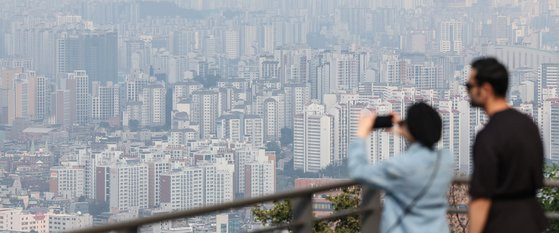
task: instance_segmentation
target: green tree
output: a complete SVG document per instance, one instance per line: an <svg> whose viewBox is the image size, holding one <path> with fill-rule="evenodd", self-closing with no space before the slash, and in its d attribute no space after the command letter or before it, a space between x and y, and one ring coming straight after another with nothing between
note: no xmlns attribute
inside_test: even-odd
<svg viewBox="0 0 559 233"><path fill-rule="evenodd" d="M208 88L217 86L217 82L221 79L221 77L216 75L207 75L205 76L197 76L194 80L199 82L200 83L205 87L203 88Z"/></svg>
<svg viewBox="0 0 559 233"><path fill-rule="evenodd" d="M279 158L281 151L282 151L280 146L275 141L271 141L266 144L266 151L274 151L276 156L277 157Z"/></svg>
<svg viewBox="0 0 559 233"><path fill-rule="evenodd" d="M275 201L272 208L266 209L260 205L253 208L252 211L256 220L266 226L270 226L289 223L292 219L293 216L290 202L289 200ZM326 233L346 233L359 232L360 228L359 222L357 216L349 216L334 220L317 222L314 226L315 232ZM360 192L361 191L360 187L350 187L348 188L344 188L339 195L325 197L332 203L334 212L358 207Z"/></svg>
<svg viewBox="0 0 559 233"><path fill-rule="evenodd" d="M281 146L287 146L293 143L293 129L289 128L282 128L280 132L281 133L280 140Z"/></svg>
<svg viewBox="0 0 559 233"><path fill-rule="evenodd" d="M559 188L544 187L538 195L538 198L543 207L545 211L559 211ZM555 165L549 165L545 167L544 171L544 175L545 179L559 179L559 166L554 164ZM554 220L550 222L550 226L547 232L559 232L559 221Z"/></svg>
<svg viewBox="0 0 559 233"><path fill-rule="evenodd" d="M344 159L343 161L337 162L332 163L320 171L319 173L327 177L336 178L343 178L348 177L348 169L347 159Z"/></svg>
<svg viewBox="0 0 559 233"><path fill-rule="evenodd" d="M339 211L347 209L357 208L359 204L360 198L361 188L356 186L352 186L354 187L343 188L342 193L336 196L326 198L333 203L334 211ZM335 233L345 233L360 232L360 225L357 216L347 216L335 221Z"/></svg>

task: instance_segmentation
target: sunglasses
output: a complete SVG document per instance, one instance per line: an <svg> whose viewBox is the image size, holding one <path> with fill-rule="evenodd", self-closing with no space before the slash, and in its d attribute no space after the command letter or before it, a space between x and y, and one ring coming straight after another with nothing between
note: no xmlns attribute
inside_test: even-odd
<svg viewBox="0 0 559 233"><path fill-rule="evenodd" d="M468 92L472 89L475 85L474 85L470 83L465 83L464 85L466 88Z"/></svg>

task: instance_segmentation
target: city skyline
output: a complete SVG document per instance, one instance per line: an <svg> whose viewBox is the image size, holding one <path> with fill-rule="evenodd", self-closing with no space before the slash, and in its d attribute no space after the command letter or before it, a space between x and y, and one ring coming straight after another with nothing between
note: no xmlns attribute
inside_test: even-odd
<svg viewBox="0 0 559 233"><path fill-rule="evenodd" d="M431 105L440 113L443 123L443 135L437 147L449 150L454 156L456 175L469 175L472 169L471 146L476 134L488 120L482 109L471 108L465 86L473 59L485 56L495 57L506 65L511 76L508 95L510 105L531 117L538 125L544 142L546 163L559 163L559 31L559 2L548 0L279 0L93 0L0 0L0 124L0 230L58 232L264 195L294 189L297 183L310 179L309 184L349 178L344 170L350 142L354 139L360 113L368 112L384 114L394 111L405 115L406 108L419 100ZM244 209L213 215L146 226L141 232L243 232L262 227L251 216L250 210ZM367 139L368 157L373 165L397 155L409 145L403 138L380 132Z"/></svg>

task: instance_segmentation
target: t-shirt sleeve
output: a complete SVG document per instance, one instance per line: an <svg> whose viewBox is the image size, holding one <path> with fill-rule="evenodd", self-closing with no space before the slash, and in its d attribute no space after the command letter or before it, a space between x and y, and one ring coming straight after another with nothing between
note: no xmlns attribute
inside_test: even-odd
<svg viewBox="0 0 559 233"><path fill-rule="evenodd" d="M486 137L479 135L477 136L473 148L473 170L472 179L470 185L470 194L472 199L483 198L489 198L493 197L497 188L498 165L497 154L495 151L494 144Z"/></svg>

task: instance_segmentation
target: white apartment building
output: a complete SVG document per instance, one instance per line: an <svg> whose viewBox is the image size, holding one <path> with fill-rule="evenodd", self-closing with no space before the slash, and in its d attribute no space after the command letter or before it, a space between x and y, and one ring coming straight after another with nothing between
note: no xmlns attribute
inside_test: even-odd
<svg viewBox="0 0 559 233"><path fill-rule="evenodd" d="M255 197L274 193L276 189L275 185L276 181L275 156L270 155L263 157L261 156L256 158L256 160L245 165L245 169L244 173L245 179L245 197Z"/></svg>
<svg viewBox="0 0 559 233"><path fill-rule="evenodd" d="M224 32L225 49L225 53L229 59L234 59L239 58L240 54L240 34L238 30L228 30Z"/></svg>
<svg viewBox="0 0 559 233"><path fill-rule="evenodd" d="M0 208L0 231L17 232L28 232L35 231L39 233L58 233L90 227L93 225L93 219L91 215L78 213L74 214L55 213L51 212L45 213L30 213L21 209L9 208Z"/></svg>
<svg viewBox="0 0 559 233"><path fill-rule="evenodd" d="M7 208L0 208L0 231L16 231L25 232L36 231L40 233L48 233L48 219L44 215L40 216L33 214L25 212L21 209Z"/></svg>
<svg viewBox="0 0 559 233"><path fill-rule="evenodd" d="M559 98L552 98L554 99L549 99L543 102L542 112L540 120L542 123L542 131L539 133L542 133L544 142L544 152L546 156L546 159L555 160L559 160L559 124L558 126L559 118Z"/></svg>
<svg viewBox="0 0 559 233"><path fill-rule="evenodd" d="M221 203L233 200L233 181L234 165L223 159L219 159L213 164L205 164L200 166L183 168L171 171L165 174L161 175L160 197L161 205L164 205L174 210L193 208L208 205Z"/></svg>
<svg viewBox="0 0 559 233"><path fill-rule="evenodd" d="M312 103L306 106L305 113L296 115L294 121L294 168L308 172L317 172L330 164L333 158L334 147L333 146L334 139L333 126L333 117L329 115L325 114L325 110L324 106L316 103Z"/></svg>
<svg viewBox="0 0 559 233"><path fill-rule="evenodd" d="M279 140L281 134L281 130L285 125L285 107L284 103L285 99L284 96L273 96L263 100L261 109L264 122L264 140L266 141Z"/></svg>
<svg viewBox="0 0 559 233"><path fill-rule="evenodd" d="M120 116L120 109L121 105L120 100L120 88L118 84L113 84L112 82L108 82L106 85L102 85L98 82L93 82L92 105L92 120L101 121L105 121L110 119L114 117Z"/></svg>
<svg viewBox="0 0 559 233"><path fill-rule="evenodd" d="M148 168L148 179L149 177L148 184L149 189L148 192L148 205L151 207L155 207L160 205L160 192L159 192L161 185L161 175L165 174L171 170L171 163L166 159L155 158L147 162Z"/></svg>
<svg viewBox="0 0 559 233"><path fill-rule="evenodd" d="M245 141L253 145L258 146L263 145L264 143L264 121L262 117L255 115L245 115L244 120L244 124L243 131L245 139Z"/></svg>
<svg viewBox="0 0 559 233"><path fill-rule="evenodd" d="M85 70L77 70L72 73L68 73L66 88L70 90L71 114L71 122L79 124L85 124L90 122L91 116L91 94L89 90L89 78Z"/></svg>
<svg viewBox="0 0 559 233"><path fill-rule="evenodd" d="M85 167L77 164L66 164L68 165L61 166L51 167L50 172L50 191L63 198L70 199L76 199L85 195Z"/></svg>
<svg viewBox="0 0 559 233"><path fill-rule="evenodd" d="M449 52L453 52L457 54L461 53L463 49L463 23L455 20L445 21L441 22L440 27L440 52L445 53Z"/></svg>
<svg viewBox="0 0 559 233"><path fill-rule="evenodd" d="M147 164L130 161L125 161L121 160L114 164L110 164L100 165L96 167L95 176L95 195L97 200L102 200L109 203L110 211L115 212L124 211L142 208L148 208L148 197L149 189L148 168Z"/></svg>
<svg viewBox="0 0 559 233"><path fill-rule="evenodd" d="M67 232L73 230L81 229L93 226L93 217L88 214L56 214L51 213L47 214L48 220L48 232L53 233L58 233Z"/></svg>
<svg viewBox="0 0 559 233"><path fill-rule="evenodd" d="M190 113L191 119L193 122L197 122L200 126L200 132L201 138L210 138L211 136L216 134L217 128L216 122L221 113L219 102L218 93L214 91L195 91L192 96L193 107Z"/></svg>
<svg viewBox="0 0 559 233"><path fill-rule="evenodd" d="M145 87L143 91L142 95L140 99L142 103L141 125L144 126L154 127L157 126L164 126L166 123L166 87L161 84L154 83Z"/></svg>

